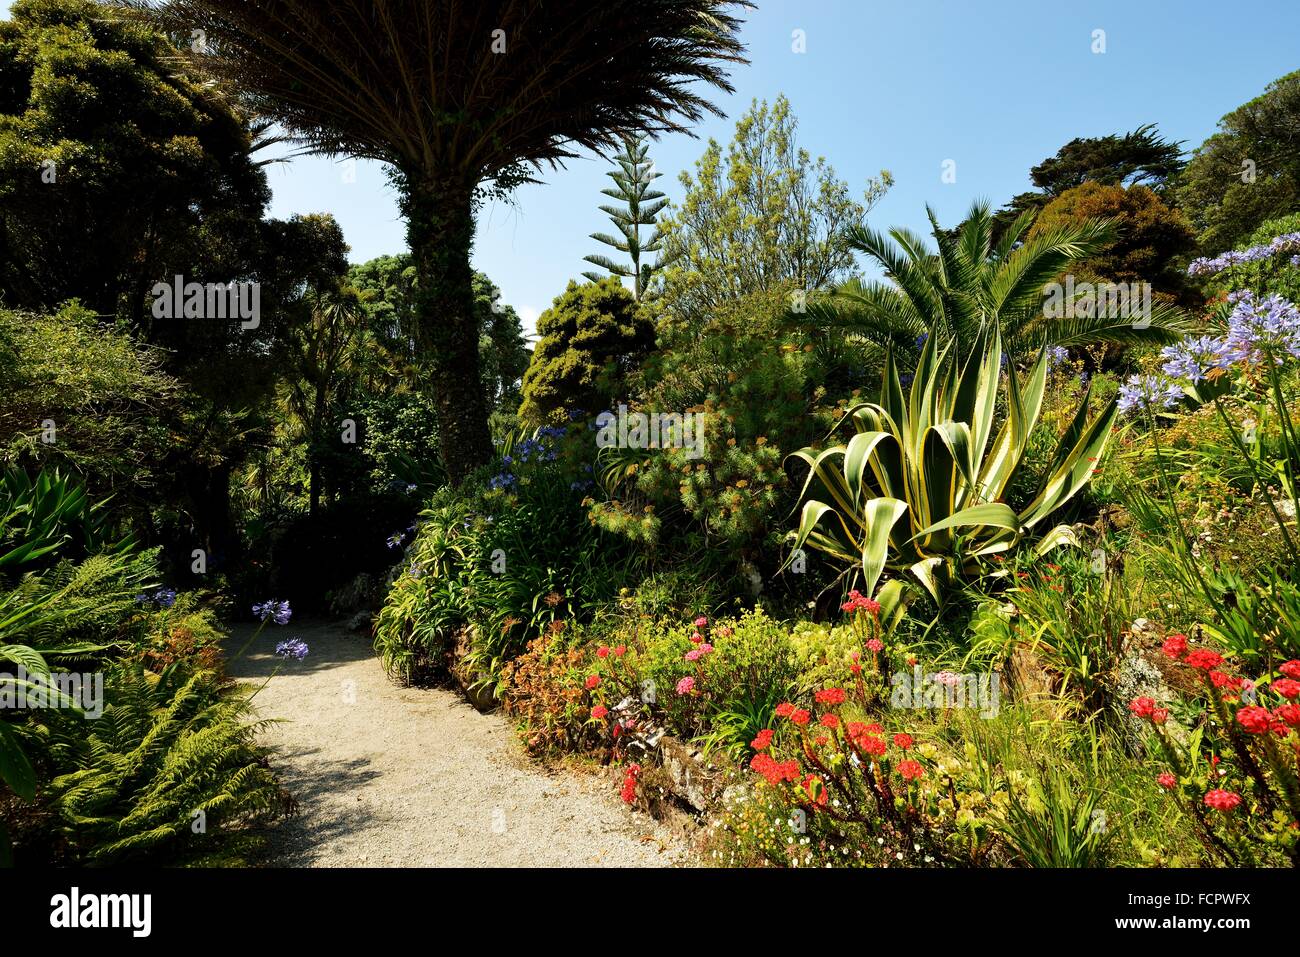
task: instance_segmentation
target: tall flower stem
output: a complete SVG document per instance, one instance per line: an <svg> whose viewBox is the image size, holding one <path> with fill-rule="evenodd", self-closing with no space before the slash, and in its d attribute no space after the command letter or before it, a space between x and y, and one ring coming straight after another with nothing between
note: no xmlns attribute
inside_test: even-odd
<svg viewBox="0 0 1300 957"><path fill-rule="evenodd" d="M1237 449L1247 463L1257 486L1262 489L1278 524L1287 548L1294 562L1300 565L1300 556L1282 515L1267 489L1268 484L1260 472L1255 462L1223 407L1221 398L1217 396L1212 401L1228 433Z"/></svg>
<svg viewBox="0 0 1300 957"><path fill-rule="evenodd" d="M1213 606L1216 597L1205 580L1193 554L1191 539L1183 523L1175 498L1174 491L1164 464L1163 455L1158 435L1158 425L1148 405L1145 410L1150 430L1156 462L1156 469L1159 480L1169 504L1172 515L1188 557L1187 564L1191 569L1207 601Z"/></svg>
<svg viewBox="0 0 1300 957"><path fill-rule="evenodd" d="M1295 472L1295 457L1300 451L1300 444L1285 401L1281 386L1281 379L1276 366L1270 355L1268 359L1273 396L1278 408L1284 436L1285 465L1290 488L1292 504L1300 518L1300 491L1297 487Z"/></svg>

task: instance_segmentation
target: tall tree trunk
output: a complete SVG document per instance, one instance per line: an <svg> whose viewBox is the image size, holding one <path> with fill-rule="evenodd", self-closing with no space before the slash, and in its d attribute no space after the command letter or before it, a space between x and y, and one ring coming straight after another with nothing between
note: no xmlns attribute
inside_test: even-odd
<svg viewBox="0 0 1300 957"><path fill-rule="evenodd" d="M408 239L418 280L414 295L414 311L420 357L431 377L430 388L436 411L441 458L454 484L493 457L487 410L480 374L479 329L475 313L470 256L474 232L473 185L454 181L422 179L406 176L405 210L408 221Z"/></svg>

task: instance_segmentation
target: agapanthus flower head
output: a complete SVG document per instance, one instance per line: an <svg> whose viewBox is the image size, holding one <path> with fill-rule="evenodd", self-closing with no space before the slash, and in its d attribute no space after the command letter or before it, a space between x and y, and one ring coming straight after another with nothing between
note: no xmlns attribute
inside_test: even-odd
<svg viewBox="0 0 1300 957"><path fill-rule="evenodd" d="M178 594L175 588L160 587L151 591L142 593L135 596L135 602L142 604L154 604L161 608L171 608L174 604Z"/></svg>
<svg viewBox="0 0 1300 957"><path fill-rule="evenodd" d="M1237 353L1223 339L1207 336L1187 338L1176 344L1164 347L1161 351L1166 360L1162 368L1164 374L1176 379L1186 379L1194 384L1202 382L1211 371L1229 368Z"/></svg>
<svg viewBox="0 0 1300 957"><path fill-rule="evenodd" d="M287 659L301 660L305 658L309 651L307 644L296 638L279 642L276 647L276 654L281 657Z"/></svg>
<svg viewBox="0 0 1300 957"><path fill-rule="evenodd" d="M1300 232L1278 235L1268 243L1256 245L1240 251L1232 250L1221 253L1214 257L1202 257L1194 260L1188 265L1187 274L1192 277L1214 275L1234 266L1260 262L1281 255L1293 253L1300 248ZM1300 256L1294 256L1291 261L1294 266Z"/></svg>
<svg viewBox="0 0 1300 957"><path fill-rule="evenodd" d="M1049 363L1049 368L1059 365L1067 361L1069 354L1066 347L1055 345L1048 348L1047 352Z"/></svg>
<svg viewBox="0 0 1300 957"><path fill-rule="evenodd" d="M1257 297L1252 293L1246 292L1237 296L1233 309L1229 317L1229 329L1224 341L1224 358L1230 362L1243 361L1252 364L1271 362L1280 365L1287 357L1300 358L1300 311L1294 304L1278 295Z"/></svg>
<svg viewBox="0 0 1300 957"><path fill-rule="evenodd" d="M1185 394L1182 388L1170 380L1161 376L1149 375L1133 375L1119 388L1118 408L1123 414L1154 409L1158 407L1169 409L1173 408L1181 401Z"/></svg>
<svg viewBox="0 0 1300 957"><path fill-rule="evenodd" d="M285 625L290 621L292 612L288 601L267 600L267 601L253 605L252 610L254 616L263 622L271 621L279 625Z"/></svg>

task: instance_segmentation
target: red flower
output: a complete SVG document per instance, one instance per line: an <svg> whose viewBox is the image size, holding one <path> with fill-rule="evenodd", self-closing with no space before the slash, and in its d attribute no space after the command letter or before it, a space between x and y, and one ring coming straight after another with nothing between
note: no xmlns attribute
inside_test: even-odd
<svg viewBox="0 0 1300 957"><path fill-rule="evenodd" d="M782 702L775 708L775 714L780 717L787 717L791 715L795 709L793 704L786 702Z"/></svg>
<svg viewBox="0 0 1300 957"><path fill-rule="evenodd" d="M614 653L616 657L623 657L626 653L627 649L625 645L619 645L614 649Z"/></svg>
<svg viewBox="0 0 1300 957"><path fill-rule="evenodd" d="M855 663L850 665L850 669L851 673L855 675L859 675L862 670L862 665Z"/></svg>
<svg viewBox="0 0 1300 957"><path fill-rule="evenodd" d="M601 645L596 652L597 657L603 659L608 657L610 653L610 649L606 646Z"/></svg>
<svg viewBox="0 0 1300 957"><path fill-rule="evenodd" d="M849 592L849 600L841 605L841 610L848 613L863 612L878 615L882 606L876 601L863 595L855 589Z"/></svg>
<svg viewBox="0 0 1300 957"><path fill-rule="evenodd" d="M1152 722L1157 725L1161 725L1165 724L1169 715L1169 710L1162 708L1156 708L1152 711L1151 718Z"/></svg>
<svg viewBox="0 0 1300 957"><path fill-rule="evenodd" d="M865 734L855 739L855 743L860 750L867 754L878 757L883 756L888 748L884 739L870 734Z"/></svg>
<svg viewBox="0 0 1300 957"><path fill-rule="evenodd" d="M1275 716L1286 724L1292 727L1300 727L1300 704L1291 703L1278 707L1275 712Z"/></svg>
<svg viewBox="0 0 1300 957"><path fill-rule="evenodd" d="M1177 779L1170 773L1166 772L1157 776L1156 781L1162 787L1168 790L1172 790L1177 785Z"/></svg>
<svg viewBox="0 0 1300 957"><path fill-rule="evenodd" d="M884 647L883 642L876 638L871 638L865 643L868 650L874 653L879 653Z"/></svg>
<svg viewBox="0 0 1300 957"><path fill-rule="evenodd" d="M1216 652L1206 649L1197 649L1190 652L1185 659L1185 663L1194 668L1208 671L1217 668L1223 661L1223 657Z"/></svg>
<svg viewBox="0 0 1300 957"><path fill-rule="evenodd" d="M771 786L776 786L784 780L794 781L798 779L799 773L797 762L792 760L778 763L769 754L759 753L751 760L750 765L753 770L763 776Z"/></svg>
<svg viewBox="0 0 1300 957"><path fill-rule="evenodd" d="M845 691L841 688L836 687L826 689L816 692L815 699L819 704L839 705L845 702Z"/></svg>
<svg viewBox="0 0 1300 957"><path fill-rule="evenodd" d="M828 728L834 729L839 727L839 719L834 713L826 713L819 718L820 724Z"/></svg>
<svg viewBox="0 0 1300 957"><path fill-rule="evenodd" d="M1289 678L1281 678L1273 681L1271 686L1274 691L1286 698L1290 700L1296 699L1300 694L1300 682Z"/></svg>
<svg viewBox="0 0 1300 957"><path fill-rule="evenodd" d="M1154 700L1148 697L1139 697L1130 702L1129 709L1133 714L1140 718L1150 718L1155 709L1155 704Z"/></svg>
<svg viewBox="0 0 1300 957"><path fill-rule="evenodd" d="M916 780L922 777L924 772L921 764L914 760L906 760L899 763L897 770L907 781Z"/></svg>
<svg viewBox="0 0 1300 957"><path fill-rule="evenodd" d="M624 802L628 804L634 803L636 795L636 781L641 769L640 764L632 764L627 767L621 791L621 796Z"/></svg>
<svg viewBox="0 0 1300 957"><path fill-rule="evenodd" d="M807 725L811 717L810 712L804 709L796 709L789 714L790 720L799 726L803 726Z"/></svg>
<svg viewBox="0 0 1300 957"><path fill-rule="evenodd" d="M1187 649L1187 639L1185 635L1179 634L1175 634L1170 636L1163 642L1162 647L1163 652L1169 657L1176 660L1182 657Z"/></svg>
<svg viewBox="0 0 1300 957"><path fill-rule="evenodd" d="M870 723L865 728L866 732L872 734L882 734L883 730L882 726L876 723Z"/></svg>
<svg viewBox="0 0 1300 957"><path fill-rule="evenodd" d="M599 686L601 680L598 675L593 674L593 675L588 676L585 682L585 686L589 691Z"/></svg>
<svg viewBox="0 0 1300 957"><path fill-rule="evenodd" d="M608 713L608 709L603 705L598 705L591 709L591 717L598 720L606 717Z"/></svg>
<svg viewBox="0 0 1300 957"><path fill-rule="evenodd" d="M1296 680L1300 680L1300 660L1291 660L1279 666L1279 671L1287 677Z"/></svg>
<svg viewBox="0 0 1300 957"><path fill-rule="evenodd" d="M775 732L770 729L763 729L757 735L755 739L751 742L751 746L757 751L764 751L769 747Z"/></svg>
<svg viewBox="0 0 1300 957"><path fill-rule="evenodd" d="M1204 803L1214 809L1226 813L1239 806L1242 800L1240 795L1233 792L1219 789L1215 789L1208 792L1204 798Z"/></svg>
<svg viewBox="0 0 1300 957"><path fill-rule="evenodd" d="M1267 732L1270 728L1272 716L1267 709L1256 706L1247 706L1237 711L1236 716L1237 722L1250 734L1262 734Z"/></svg>
<svg viewBox="0 0 1300 957"><path fill-rule="evenodd" d="M905 733L899 733L894 735L893 740L894 745L900 749L905 751L911 748L913 744L913 740L911 736Z"/></svg>

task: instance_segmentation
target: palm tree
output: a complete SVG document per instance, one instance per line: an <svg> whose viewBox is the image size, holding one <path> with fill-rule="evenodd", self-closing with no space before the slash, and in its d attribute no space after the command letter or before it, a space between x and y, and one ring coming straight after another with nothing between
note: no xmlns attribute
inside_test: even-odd
<svg viewBox="0 0 1300 957"><path fill-rule="evenodd" d="M921 235L896 227L886 236L858 224L846 231L848 246L873 258L883 269L889 283L849 280L820 301L808 304L804 314L790 314L792 324L824 330L837 328L882 347L914 349L922 335L956 341L959 352L974 342L984 322L995 323L1013 356L1049 346L1080 346L1098 343L1172 342L1188 331L1188 321L1180 310L1162 303L1151 303L1150 315L1116 314L1104 309L1084 309L1080 301L1064 303L1058 318L1045 308L1045 287L1067 272L1070 264L1099 253L1115 236L1109 221L1091 219L1028 235L1037 211L1021 213L994 244L994 219L986 202L975 202L962 226L953 233L940 228L932 209L926 206L937 251L930 251Z"/></svg>
<svg viewBox="0 0 1300 957"><path fill-rule="evenodd" d="M732 9L750 7L748 0L332 0L122 0L152 12L178 37L203 39L192 44L203 67L245 95L257 113L275 120L293 140L316 153L376 160L389 165L399 197L418 280L415 296L417 342L430 377L445 465L455 482L491 458L492 450L480 377L470 254L477 203L533 180L532 171L577 156L577 149L614 150L625 135L679 131L718 109L690 88L694 80L731 93L724 65L745 62Z"/></svg>
<svg viewBox="0 0 1300 957"><path fill-rule="evenodd" d="M653 162L648 159L648 146L643 137L637 136L625 140L623 152L614 157L619 168L606 173L616 185L602 190L602 194L621 202L622 206L603 205L598 207L608 215L621 235L617 237L602 233L591 234L591 238L627 255L631 264L618 263L603 254L588 255L583 259L613 275L634 280L633 295L638 301L642 299L654 275L666 267L670 260L661 256L653 263L642 263L642 254L662 252L662 234L656 222L658 214L669 204L665 193L650 188L650 184L664 174L654 171ZM602 278L598 272L584 272L583 276L595 283ZM643 226L652 230L647 239L640 236Z"/></svg>
<svg viewBox="0 0 1300 957"><path fill-rule="evenodd" d="M311 516L318 512L321 494L320 444L326 431L326 418L347 377L352 374L359 349L359 341L365 337L363 304L358 291L346 284L334 289L309 292L306 297L307 318L284 337L287 366L285 405L295 426L295 438L306 442L309 467L309 506Z"/></svg>

